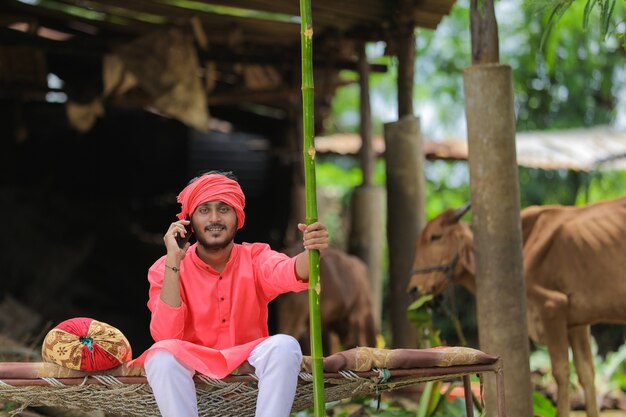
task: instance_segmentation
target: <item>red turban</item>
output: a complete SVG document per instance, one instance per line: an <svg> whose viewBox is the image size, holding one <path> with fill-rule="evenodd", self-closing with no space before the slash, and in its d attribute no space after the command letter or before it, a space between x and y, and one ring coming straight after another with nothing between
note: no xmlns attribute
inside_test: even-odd
<svg viewBox="0 0 626 417"><path fill-rule="evenodd" d="M177 197L177 201L181 204L182 208L181 212L176 216L180 219L184 219L188 216L191 217L197 207L205 202L214 201L221 201L229 205L235 210L238 222L237 227L239 230L243 226L245 219L244 209L245 205L245 197L239 183L220 174L211 174L201 176L183 189Z"/></svg>

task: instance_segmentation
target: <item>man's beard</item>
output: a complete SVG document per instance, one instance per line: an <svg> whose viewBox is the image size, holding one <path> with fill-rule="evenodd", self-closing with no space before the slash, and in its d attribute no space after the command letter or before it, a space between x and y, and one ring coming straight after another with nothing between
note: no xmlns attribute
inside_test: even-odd
<svg viewBox="0 0 626 417"><path fill-rule="evenodd" d="M207 250L220 250L224 249L230 245L234 240L235 236L237 232L237 228L233 227L232 231L220 240L210 242L205 238L204 233L200 234L196 233L196 239L199 245L203 248ZM206 227L216 226L218 225L224 227L228 233L228 228L223 224L212 224Z"/></svg>

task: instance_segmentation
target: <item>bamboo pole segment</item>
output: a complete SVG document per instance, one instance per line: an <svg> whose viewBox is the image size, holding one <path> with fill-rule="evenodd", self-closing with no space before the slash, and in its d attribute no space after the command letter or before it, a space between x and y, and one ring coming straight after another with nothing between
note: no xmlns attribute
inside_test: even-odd
<svg viewBox="0 0 626 417"><path fill-rule="evenodd" d="M312 45L313 31L311 5L311 0L300 0L301 26L302 74L303 126L303 145L305 182L306 196L306 223L311 224L317 221L316 183L315 176L314 116L314 91L312 61ZM319 278L319 254L317 250L309 251L309 297L311 354L312 362L314 417L321 417L325 415L323 368L323 356L321 336L320 297L321 285Z"/></svg>

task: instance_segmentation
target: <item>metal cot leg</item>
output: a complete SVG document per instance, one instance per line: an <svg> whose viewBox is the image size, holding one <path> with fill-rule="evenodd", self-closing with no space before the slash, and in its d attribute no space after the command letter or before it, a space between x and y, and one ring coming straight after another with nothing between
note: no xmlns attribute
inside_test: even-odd
<svg viewBox="0 0 626 417"><path fill-rule="evenodd" d="M473 408L473 400L471 388L470 375L467 374L463 376L464 391L466 410L466 417L474 417Z"/></svg>
<svg viewBox="0 0 626 417"><path fill-rule="evenodd" d="M496 381L496 391L497 397L498 417L506 417L505 400L505 387L504 382L503 369L501 365L501 360L499 360L500 364L497 368L495 373Z"/></svg>

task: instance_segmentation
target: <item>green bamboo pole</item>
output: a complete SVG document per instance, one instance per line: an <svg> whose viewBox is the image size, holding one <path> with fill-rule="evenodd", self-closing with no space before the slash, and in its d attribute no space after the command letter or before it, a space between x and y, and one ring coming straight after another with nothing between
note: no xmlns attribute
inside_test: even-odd
<svg viewBox="0 0 626 417"><path fill-rule="evenodd" d="M311 6L311 0L300 0L301 28L302 74L303 129L304 143L303 147L306 199L306 223L311 224L317 221L316 185L315 172L314 119L314 91L312 61L312 44L313 32ZM325 415L324 385L323 376L323 356L321 334L320 306L319 301L321 287L319 277L319 252L317 250L309 252L309 297L310 319L310 334L313 382L314 413L315 417L321 417Z"/></svg>

